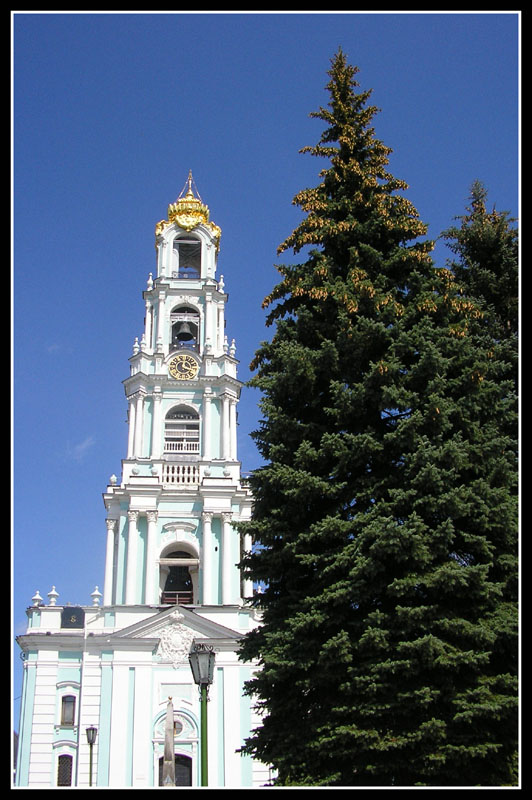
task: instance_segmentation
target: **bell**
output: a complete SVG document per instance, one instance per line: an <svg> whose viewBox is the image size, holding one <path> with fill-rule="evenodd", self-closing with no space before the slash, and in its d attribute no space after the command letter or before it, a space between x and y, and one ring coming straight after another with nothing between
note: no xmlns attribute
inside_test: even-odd
<svg viewBox="0 0 532 800"><path fill-rule="evenodd" d="M180 323L177 333L177 340L182 341L194 338L194 334L191 329L187 322Z"/></svg>

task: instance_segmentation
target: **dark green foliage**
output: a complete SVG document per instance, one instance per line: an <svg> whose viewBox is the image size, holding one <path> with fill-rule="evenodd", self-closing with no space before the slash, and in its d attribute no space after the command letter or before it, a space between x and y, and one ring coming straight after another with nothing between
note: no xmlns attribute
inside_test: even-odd
<svg viewBox="0 0 532 800"><path fill-rule="evenodd" d="M462 226L450 228L442 234L452 252L457 256L458 260L451 263L451 267L468 294L483 301L492 323L500 326L500 336L512 336L518 332L518 233L507 212L486 211L487 192L479 180L472 184L468 213L460 218Z"/></svg>
<svg viewBox="0 0 532 800"><path fill-rule="evenodd" d="M433 244L419 240L426 230L412 205L397 193L408 187L387 172L389 149L376 139L370 123L377 109L366 106L370 92L356 93L356 71L339 51L329 73L330 106L314 114L328 125L316 147L304 149L329 161L318 186L295 196L306 216L279 250L308 251L304 263L278 267L283 279L265 301L275 333L256 355L252 384L261 390L263 419L253 437L266 463L250 478L255 500L253 518L242 526L261 546L242 563L249 575L266 586L254 601L263 611L263 625L244 638L242 659L258 659L262 668L248 686L263 713L262 725L246 743L246 751L277 768L279 785L373 786L410 785L499 785L513 783L516 745L515 561L516 515L516 449L513 362L486 323L485 303L450 269L435 269L430 254Z"/></svg>

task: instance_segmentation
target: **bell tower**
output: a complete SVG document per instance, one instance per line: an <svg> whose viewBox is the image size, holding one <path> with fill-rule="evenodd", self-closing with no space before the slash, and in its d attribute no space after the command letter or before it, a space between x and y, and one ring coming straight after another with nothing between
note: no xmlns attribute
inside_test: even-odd
<svg viewBox="0 0 532 800"><path fill-rule="evenodd" d="M252 596L252 585L242 578L238 565L252 542L243 539L235 523L251 517L251 494L242 478L237 453L237 406L241 393L234 342L225 336L225 311L228 297L217 265L221 231L211 220L190 175L181 193L155 228L156 266L143 292L144 326L129 359L129 373L123 382L127 403L128 443L120 478L112 475L103 496L106 513L106 552L103 596L97 586L90 596L93 605L58 603L59 593L53 585L47 606L37 590L27 611L28 631L17 638L24 662L16 785L34 788L53 786L151 788L166 785L169 778L181 786L258 787L268 782L268 768L240 752L246 737L260 721L244 687L257 664L243 664L238 657L242 636L261 622L258 613L244 601ZM212 660L208 705L197 688L190 655L202 649Z"/></svg>
<svg viewBox="0 0 532 800"><path fill-rule="evenodd" d="M168 216L155 227L156 275L150 272L143 295L145 314L142 335L134 341L129 375L123 383L128 404L127 457L123 460L121 481L112 475L103 499L107 510L107 542L103 605L174 605L239 606L253 589L241 579L237 564L250 543L242 541L232 523L249 517L251 505L249 493L242 481L237 453L237 406L240 396L234 338L230 344L225 332L225 309L228 298L223 277L216 272L222 230L210 220L209 208L202 201L190 173L181 193L168 207Z"/></svg>

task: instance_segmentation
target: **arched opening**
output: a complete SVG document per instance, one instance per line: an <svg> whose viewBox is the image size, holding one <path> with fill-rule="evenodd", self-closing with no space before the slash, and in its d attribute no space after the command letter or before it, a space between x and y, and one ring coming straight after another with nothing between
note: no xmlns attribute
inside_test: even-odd
<svg viewBox="0 0 532 800"><path fill-rule="evenodd" d="M193 237L175 239L173 243L172 264L172 276L182 279L198 279L201 275L201 242Z"/></svg>
<svg viewBox="0 0 532 800"><path fill-rule="evenodd" d="M70 787L72 784L72 773L73 757L67 754L61 754L57 760L57 786L66 786Z"/></svg>
<svg viewBox="0 0 532 800"><path fill-rule="evenodd" d="M165 421L165 440L164 453L181 453L196 454L200 452L199 415L197 411L187 406L180 405L174 407L166 414Z"/></svg>
<svg viewBox="0 0 532 800"><path fill-rule="evenodd" d="M189 306L176 307L172 310L170 320L171 324L170 347L171 351L184 348L199 352L199 329L200 315L195 309Z"/></svg>
<svg viewBox="0 0 532 800"><path fill-rule="evenodd" d="M192 786L192 759L187 756L179 754L175 754L175 786ZM163 786L163 765L164 759L162 756L159 760L159 786Z"/></svg>
<svg viewBox="0 0 532 800"><path fill-rule="evenodd" d="M161 605L193 604L197 588L197 580L199 559L186 550L174 549L159 560L160 568L160 577Z"/></svg>

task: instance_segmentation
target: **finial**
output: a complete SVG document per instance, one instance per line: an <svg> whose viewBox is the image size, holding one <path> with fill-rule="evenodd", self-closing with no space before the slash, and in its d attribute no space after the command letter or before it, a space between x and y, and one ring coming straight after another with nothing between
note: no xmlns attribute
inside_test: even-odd
<svg viewBox="0 0 532 800"><path fill-rule="evenodd" d="M32 598L32 600L34 607L37 607L43 603L43 599L40 595L39 590L37 590L35 594Z"/></svg>
<svg viewBox="0 0 532 800"><path fill-rule="evenodd" d="M94 590L91 594L91 596L93 599L93 606L99 606L100 599L102 596L99 590L97 585Z"/></svg>
<svg viewBox="0 0 532 800"><path fill-rule="evenodd" d="M49 602L50 606L55 606L56 604L57 598L59 595L54 585L51 590L48 594Z"/></svg>
<svg viewBox="0 0 532 800"><path fill-rule="evenodd" d="M177 199L177 204L181 200L191 200L202 202L196 185L193 179L192 172L190 169L187 179L183 188Z"/></svg>

